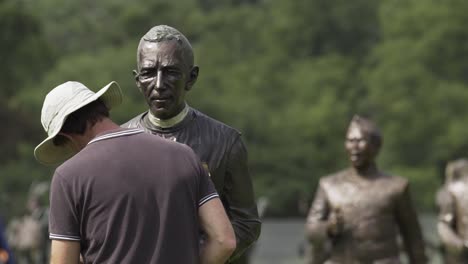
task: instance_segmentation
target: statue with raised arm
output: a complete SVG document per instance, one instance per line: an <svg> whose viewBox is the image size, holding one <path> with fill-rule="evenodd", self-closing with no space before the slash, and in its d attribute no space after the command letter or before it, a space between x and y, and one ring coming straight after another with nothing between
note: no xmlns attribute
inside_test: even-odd
<svg viewBox="0 0 468 264"><path fill-rule="evenodd" d="M382 144L382 136L374 123L366 118L355 116L351 121L346 135L345 146L349 156L351 167L321 179L308 215L306 227L308 237L314 248L323 248L328 243L329 248L328 255L324 263L329 264L400 264L398 238L399 234L404 243L406 253L411 264L419 264L427 262L421 230L416 212L411 201L408 181L401 177L390 175L379 170L376 164L375 159Z"/></svg>
<svg viewBox="0 0 468 264"><path fill-rule="evenodd" d="M458 159L447 164L446 171L446 181L443 189L438 192L437 203L439 208L438 231L445 255L445 260L447 264L468 263L468 159Z"/></svg>

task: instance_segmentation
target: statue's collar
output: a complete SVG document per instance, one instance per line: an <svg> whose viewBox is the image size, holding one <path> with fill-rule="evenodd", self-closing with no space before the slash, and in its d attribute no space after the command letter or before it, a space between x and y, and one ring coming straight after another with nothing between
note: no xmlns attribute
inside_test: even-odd
<svg viewBox="0 0 468 264"><path fill-rule="evenodd" d="M187 115L189 111L189 107L186 103L185 106L181 112L175 116L169 119L162 119L158 118L151 113L151 111L148 111L148 119L151 124L156 127L163 128L170 128L182 122Z"/></svg>

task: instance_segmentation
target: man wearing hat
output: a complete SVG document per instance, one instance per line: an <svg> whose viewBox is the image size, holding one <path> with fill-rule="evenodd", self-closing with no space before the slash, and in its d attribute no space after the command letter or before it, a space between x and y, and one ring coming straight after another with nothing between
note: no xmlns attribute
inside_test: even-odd
<svg viewBox="0 0 468 264"><path fill-rule="evenodd" d="M79 82L67 82L56 87L46 96L42 110L41 122L49 137L36 147L34 154L37 160L45 164L54 164L70 158L57 168L52 179L50 194L50 204L49 235L52 240L51 263L78 263L81 254L85 263L223 263L235 249L235 236L217 193L205 170L192 150L186 146L144 133L139 129L122 129L109 118L109 110L118 105L122 99L119 86L113 81L95 94ZM206 244L199 245L199 226L207 233Z"/></svg>
<svg viewBox="0 0 468 264"><path fill-rule="evenodd" d="M148 104L149 110L133 118L122 126L130 128L139 128L155 135L185 144L191 147L198 156L209 173L223 203L235 231L237 242L237 248L230 260L236 263L246 263L247 259L239 259L243 252L257 240L260 233L261 223L258 213L251 179L247 162L247 151L239 131L220 122L187 105L185 99L187 93L191 90L197 79L200 68L194 64L194 56L192 48L186 37L176 29L165 25L160 25L152 28L141 38L137 53L137 69L134 73L137 86Z"/></svg>

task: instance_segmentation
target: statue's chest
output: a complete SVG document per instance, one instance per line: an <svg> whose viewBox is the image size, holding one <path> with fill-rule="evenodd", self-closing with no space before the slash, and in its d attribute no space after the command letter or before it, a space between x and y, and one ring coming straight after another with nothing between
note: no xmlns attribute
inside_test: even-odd
<svg viewBox="0 0 468 264"><path fill-rule="evenodd" d="M348 214L359 215L380 214L388 212L392 210L394 205L396 193L392 185L385 181L375 180L376 181L364 182L343 181L335 186L329 186L326 191L330 203L332 208L340 208L343 212L347 212Z"/></svg>

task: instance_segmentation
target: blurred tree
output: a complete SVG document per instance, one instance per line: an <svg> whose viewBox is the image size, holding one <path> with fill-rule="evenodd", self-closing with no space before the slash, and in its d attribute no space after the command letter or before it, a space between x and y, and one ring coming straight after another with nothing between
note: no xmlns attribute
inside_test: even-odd
<svg viewBox="0 0 468 264"><path fill-rule="evenodd" d="M26 84L28 80L37 80L52 61L50 53L43 38L41 28L41 23L26 6L23 1L7 0L0 1L0 49L2 61L0 69L3 74L0 75L0 82L2 86L0 93L2 99L7 99L13 95L22 85Z"/></svg>
<svg viewBox="0 0 468 264"><path fill-rule="evenodd" d="M383 126L386 141L382 160L385 164L406 167L400 170L402 174L416 181L419 203L427 205L433 202L427 199L433 194L439 171L436 166L466 154L468 146L465 135L466 128L459 123L468 117L468 110L465 106L468 96L466 73L468 65L468 49L461 43L468 38L468 34L464 28L468 18L467 14L463 11L468 5L465 1L453 1L449 4L441 5L437 2L429 0L421 1L385 1L379 12L380 22L382 26L382 40L369 57L368 64L363 77L366 81L369 97L368 108L376 110L375 115ZM422 174L417 177L417 170ZM425 180L420 180L423 176Z"/></svg>
<svg viewBox="0 0 468 264"><path fill-rule="evenodd" d="M273 0L270 10L271 21L272 25L269 29L273 29L275 40L283 45L284 49L291 49L289 55L294 57L301 56L310 56L321 55L327 53L338 53L346 55L355 55L357 60L368 52L368 51L379 39L380 34L377 13L380 1L359 0L351 2L344 0L333 0L291 1Z"/></svg>
<svg viewBox="0 0 468 264"><path fill-rule="evenodd" d="M0 65L0 85L2 88L0 91L0 117L3 124L9 124L3 126L0 141L1 146L0 151L0 165L12 159L18 158L17 151L17 145L22 141L37 138L37 132L41 129L29 120L27 107L22 106L15 104L13 100L17 93L27 90L31 97L35 96L35 92L34 88L37 82L48 67L52 64L54 57L48 48L42 34L41 27L41 23L29 8L27 8L26 2L22 1L8 0L4 0L0 2L0 57L2 61Z"/></svg>
<svg viewBox="0 0 468 264"><path fill-rule="evenodd" d="M44 135L39 123L41 106L45 94L55 86L69 80L78 80L96 90L112 80L119 81L125 96L124 105L111 114L120 123L146 109L144 101L136 88L131 71L135 68L137 45L140 37L155 24L166 24L179 28L190 40L195 50L196 63L200 66L200 78L188 96L189 104L242 131L249 148L251 168L258 196L270 197L270 214L289 215L298 213L294 205L306 193L311 197L319 177L345 167L347 163L342 141L349 121L354 113L370 115L382 129L385 141L379 160L382 168L409 178L415 184L414 196L424 208L430 208L440 169L446 161L464 155L468 150L463 119L468 119L467 90L468 49L464 44L468 34L464 27L468 21L466 10L468 3L462 0L448 0L443 3L431 0L389 1L356 0L352 2L343 0L223 0L137 1L109 0L98 1L42 0L3 0L0 4L0 51L5 74L0 77L0 119L9 124L3 131L0 172L4 186L27 189L32 178L47 178L51 170L36 163L32 156L33 147Z"/></svg>

